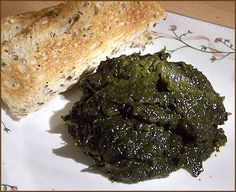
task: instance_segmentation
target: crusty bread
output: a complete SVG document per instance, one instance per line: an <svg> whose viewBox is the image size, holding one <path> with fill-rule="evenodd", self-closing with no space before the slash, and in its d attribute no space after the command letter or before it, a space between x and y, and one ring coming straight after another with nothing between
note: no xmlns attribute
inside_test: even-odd
<svg viewBox="0 0 236 192"><path fill-rule="evenodd" d="M19 33L23 32L25 30L31 25L47 15L48 14L50 14L50 11L54 11L52 10L56 8L54 7L47 7L49 8L45 8L36 12L34 11L27 12L22 14L18 14L13 16L6 17L1 19L1 43L3 43L3 44L10 40L16 35Z"/></svg>
<svg viewBox="0 0 236 192"><path fill-rule="evenodd" d="M29 16L26 14L22 16L23 21L16 21L22 24L21 30L11 32L11 35L7 36L5 31L2 36L3 40L1 52L1 83L2 98L10 110L17 116L23 116L38 109L48 101L54 97L59 93L65 91L69 87L77 82L79 77L86 69L95 67L108 56L110 57L119 50L129 46L142 36L149 26L159 21L164 15L164 11L160 7L158 3L154 1L132 2L133 1L96 2L68 1L68 2L34 13L27 13L30 15L35 14L34 18L30 21L28 21ZM15 19L4 19L4 23L8 20ZM16 17L16 20L21 18Z"/></svg>

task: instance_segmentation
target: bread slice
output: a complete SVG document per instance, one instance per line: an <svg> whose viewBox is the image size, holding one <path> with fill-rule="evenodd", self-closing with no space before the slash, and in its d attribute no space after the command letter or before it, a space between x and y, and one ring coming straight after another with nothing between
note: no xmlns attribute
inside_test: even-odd
<svg viewBox="0 0 236 192"><path fill-rule="evenodd" d="M4 40L1 51L1 83L2 98L11 112L18 116L24 116L38 109L59 93L64 91L77 82L81 74L87 69L98 66L101 60L104 60L120 50L131 45L147 31L148 27L159 21L165 15L164 11L157 2L153 1L131 2L133 1L104 1L100 2L96 1L87 2L79 1L68 1L68 2L52 7L46 11L31 13L36 16L30 21L25 21L30 19L26 13L23 17L23 21L19 21L22 25L22 30L12 32L10 36L3 34Z"/></svg>

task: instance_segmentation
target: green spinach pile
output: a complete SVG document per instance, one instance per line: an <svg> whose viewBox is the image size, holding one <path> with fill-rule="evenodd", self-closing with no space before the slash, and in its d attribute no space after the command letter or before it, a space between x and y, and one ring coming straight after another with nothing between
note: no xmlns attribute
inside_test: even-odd
<svg viewBox="0 0 236 192"><path fill-rule="evenodd" d="M154 54L150 54L142 56L137 53L127 56L122 56L104 61L100 65L95 73L84 76L80 82L80 87L83 91L83 95L80 101L75 103L69 114L63 118L71 134L80 148L89 156L95 160L95 165L91 166L91 169L98 171L108 176L110 180L119 182L134 183L156 177L166 177L172 172L182 168L188 170L193 176L197 176L203 171L202 162L208 158L213 152L226 143L227 139L222 128L218 128L218 125L222 125L227 119L228 114L225 110L223 103L224 98L215 92L211 84L205 76L191 65L181 62L170 62L167 60L170 55L163 50Z"/></svg>

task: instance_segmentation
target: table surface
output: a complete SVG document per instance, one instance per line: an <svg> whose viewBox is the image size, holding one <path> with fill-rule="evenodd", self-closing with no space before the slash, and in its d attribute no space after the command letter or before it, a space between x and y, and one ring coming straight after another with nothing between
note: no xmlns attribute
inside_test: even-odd
<svg viewBox="0 0 236 192"><path fill-rule="evenodd" d="M195 18L210 22L228 27L235 28L235 1L160 1L161 6L166 10ZM31 10L36 10L45 7L57 4L60 2L58 1L1 1L1 17L3 17Z"/></svg>

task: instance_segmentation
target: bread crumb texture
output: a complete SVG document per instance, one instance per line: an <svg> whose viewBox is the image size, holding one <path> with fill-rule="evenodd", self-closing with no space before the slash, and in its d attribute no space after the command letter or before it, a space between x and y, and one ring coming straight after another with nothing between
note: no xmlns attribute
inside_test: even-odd
<svg viewBox="0 0 236 192"><path fill-rule="evenodd" d="M144 1L140 2L128 1L93 1L89 2L79 1L69 1L53 7L46 8L36 12L30 12L4 18L1 21L2 32L1 33L1 83L2 98L11 112L17 116L23 116L37 110L60 92L64 92L69 87L77 82L80 76L86 69L95 67L103 60L107 57L111 57L121 50L131 45L147 31L148 27L159 21L165 15L164 11L156 1Z"/></svg>

